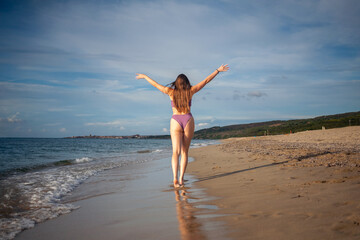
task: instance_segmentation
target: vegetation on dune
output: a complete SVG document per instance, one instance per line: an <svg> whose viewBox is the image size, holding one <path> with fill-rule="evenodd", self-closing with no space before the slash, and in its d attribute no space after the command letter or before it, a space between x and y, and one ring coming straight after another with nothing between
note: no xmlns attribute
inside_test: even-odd
<svg viewBox="0 0 360 240"><path fill-rule="evenodd" d="M242 124L219 127L220 126L200 130L195 132L194 139L222 139L234 137L243 137L256 136L273 135L293 133L302 131L322 129L323 126L326 129L336 128L350 126L360 125L360 112L352 112L326 116L322 116L309 119L305 119L282 121L280 120L246 124Z"/></svg>

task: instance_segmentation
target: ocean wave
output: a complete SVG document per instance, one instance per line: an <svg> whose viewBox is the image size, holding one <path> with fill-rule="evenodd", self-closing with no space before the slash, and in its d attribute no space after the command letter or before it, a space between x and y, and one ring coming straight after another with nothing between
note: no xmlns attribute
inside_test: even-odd
<svg viewBox="0 0 360 240"><path fill-rule="evenodd" d="M171 156L171 149L169 140L150 140L128 139L120 140L104 139L0 139L1 145L7 148L0 148L0 173L0 239L13 239L17 233L25 229L31 228L37 223L53 218L79 208L75 205L62 203L63 197L71 194L74 189L88 178L105 170L132 164L138 164Z"/></svg>
<svg viewBox="0 0 360 240"><path fill-rule="evenodd" d="M33 227L35 223L39 223L66 213L78 208L71 204L63 204L59 201L63 196L71 192L76 187L91 176L96 174L101 171L121 166L126 163L120 161L116 162L99 161L98 163L86 162L91 161L90 158L82 158L82 164L77 164L65 165L40 171L30 172L24 174L14 175L0 181L0 239L12 239L16 234L25 229Z"/></svg>
<svg viewBox="0 0 360 240"><path fill-rule="evenodd" d="M164 151L161 149L156 149L154 150L140 150L136 152L142 154L147 153L159 153Z"/></svg>
<svg viewBox="0 0 360 240"><path fill-rule="evenodd" d="M0 174L0 178L4 178L14 174L25 173L41 170L48 168L55 167L71 165L76 164L89 162L95 159L87 157L81 157L83 158L79 158L67 160L61 160L53 162L42 164L35 165L24 167L17 168L6 170L8 171L2 171Z"/></svg>
<svg viewBox="0 0 360 240"><path fill-rule="evenodd" d="M191 143L190 147L193 148L206 147L204 146L214 145L220 143L217 141L208 141L204 142L199 142Z"/></svg>
<svg viewBox="0 0 360 240"><path fill-rule="evenodd" d="M89 162L93 160L92 158L86 157L82 157L84 158L79 158L75 159L76 164L77 163L80 163Z"/></svg>
<svg viewBox="0 0 360 240"><path fill-rule="evenodd" d="M151 150L140 150L136 152L142 154L147 153L151 153Z"/></svg>

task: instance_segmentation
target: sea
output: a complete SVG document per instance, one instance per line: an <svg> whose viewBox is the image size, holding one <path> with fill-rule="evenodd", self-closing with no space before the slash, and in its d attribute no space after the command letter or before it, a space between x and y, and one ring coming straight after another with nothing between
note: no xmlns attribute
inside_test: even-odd
<svg viewBox="0 0 360 240"><path fill-rule="evenodd" d="M13 239L15 235L25 229L32 228L36 224L70 212L79 206L61 202L62 198L71 195L75 188L82 184L87 179L109 169L119 168L119 172L123 166L138 165L160 159L171 158L171 139L96 139L76 138L72 139L48 138L0 138L0 239ZM191 148L200 147L219 143L214 140L192 140Z"/></svg>

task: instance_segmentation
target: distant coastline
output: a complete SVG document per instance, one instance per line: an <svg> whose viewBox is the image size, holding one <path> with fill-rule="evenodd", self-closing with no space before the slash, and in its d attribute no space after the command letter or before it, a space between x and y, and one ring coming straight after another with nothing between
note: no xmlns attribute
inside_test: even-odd
<svg viewBox="0 0 360 240"><path fill-rule="evenodd" d="M231 125L220 127L221 126L216 126L195 131L193 139L224 139L236 137L249 137L253 136L276 135L287 134L311 130L324 129L339 128L349 126L360 126L360 111L356 112L352 112L330 115L321 116L307 119L283 120L277 120L261 122ZM91 134L87 136L80 136L64 137L67 138L75 138L98 139L170 139L170 135L141 135L137 134L128 136L99 136Z"/></svg>
<svg viewBox="0 0 360 240"><path fill-rule="evenodd" d="M170 137L170 135L141 135L137 134L128 136L105 136L91 135L92 134L85 136L77 136L65 137L65 139L169 139Z"/></svg>

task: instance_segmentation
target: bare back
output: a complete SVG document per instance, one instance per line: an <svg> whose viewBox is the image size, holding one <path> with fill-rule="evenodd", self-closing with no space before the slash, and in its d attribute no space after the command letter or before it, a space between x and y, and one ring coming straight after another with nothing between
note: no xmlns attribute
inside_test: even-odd
<svg viewBox="0 0 360 240"><path fill-rule="evenodd" d="M182 115L190 113L191 111L186 112L182 112L178 111L176 107L174 107L173 103L172 105L172 110L174 115ZM173 90L174 92L173 88L171 92L170 90L168 94L171 101L172 102L174 101L173 96ZM191 92L190 91L191 96L190 94L190 101L189 103L191 109L191 106L192 96L195 94Z"/></svg>

